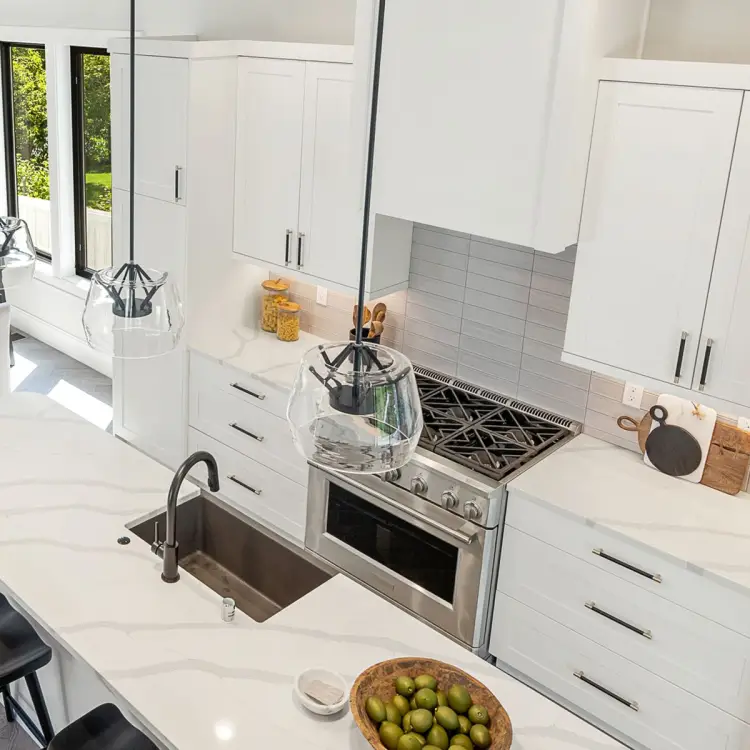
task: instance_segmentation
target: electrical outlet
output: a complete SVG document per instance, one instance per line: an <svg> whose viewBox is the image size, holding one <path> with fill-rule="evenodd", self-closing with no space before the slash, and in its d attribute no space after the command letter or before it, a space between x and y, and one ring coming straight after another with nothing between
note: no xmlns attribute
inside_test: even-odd
<svg viewBox="0 0 750 750"><path fill-rule="evenodd" d="M746 417L738 417L738 427L742 430L746 431L750 431L750 418Z"/></svg>
<svg viewBox="0 0 750 750"><path fill-rule="evenodd" d="M626 383L623 394L622 403L626 405L637 409L641 407L644 389L640 386L630 383Z"/></svg>
<svg viewBox="0 0 750 750"><path fill-rule="evenodd" d="M328 292L327 288L321 286L317 286L317 293L316 298L317 304L323 306L327 306L327 302Z"/></svg>

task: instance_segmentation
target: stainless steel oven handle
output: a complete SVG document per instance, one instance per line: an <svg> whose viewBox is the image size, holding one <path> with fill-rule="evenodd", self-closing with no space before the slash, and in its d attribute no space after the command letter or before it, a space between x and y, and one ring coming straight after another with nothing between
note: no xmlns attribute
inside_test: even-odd
<svg viewBox="0 0 750 750"><path fill-rule="evenodd" d="M384 495L374 491L369 488L365 488L366 494L375 498L381 503L398 510L425 525L447 536L457 542L465 546L469 546L477 537L477 533L467 534L455 530L437 521L419 513ZM362 488L347 480L337 476L334 480L338 483L347 484L357 489L361 492Z"/></svg>

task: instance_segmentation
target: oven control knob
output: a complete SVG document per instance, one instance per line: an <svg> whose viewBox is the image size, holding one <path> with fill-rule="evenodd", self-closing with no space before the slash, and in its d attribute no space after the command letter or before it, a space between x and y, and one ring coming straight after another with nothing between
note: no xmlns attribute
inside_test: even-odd
<svg viewBox="0 0 750 750"><path fill-rule="evenodd" d="M442 493L441 497L444 507L450 510L456 509L459 503L459 499L455 491L451 490L447 490Z"/></svg>
<svg viewBox="0 0 750 750"><path fill-rule="evenodd" d="M401 476L401 472L398 468L394 470L389 470L380 475L382 480L388 482L394 482L399 480Z"/></svg>
<svg viewBox="0 0 750 750"><path fill-rule="evenodd" d="M464 506L464 515L467 520L475 522L481 520L483 514L481 509L478 504L474 501L467 501Z"/></svg>
<svg viewBox="0 0 750 750"><path fill-rule="evenodd" d="M411 483L411 490L414 494L421 495L427 493L428 486L426 480L420 475L419 475L412 478Z"/></svg>

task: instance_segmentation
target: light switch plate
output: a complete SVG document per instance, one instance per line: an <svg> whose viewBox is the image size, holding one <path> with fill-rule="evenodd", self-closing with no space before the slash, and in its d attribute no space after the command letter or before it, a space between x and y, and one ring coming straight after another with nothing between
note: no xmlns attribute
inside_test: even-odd
<svg viewBox="0 0 750 750"><path fill-rule="evenodd" d="M623 394L622 403L626 405L637 409L641 407L644 389L643 387L630 383L626 383Z"/></svg>
<svg viewBox="0 0 750 750"><path fill-rule="evenodd" d="M317 286L317 291L316 298L317 304L323 306L327 306L327 301L328 293L328 289L322 286Z"/></svg>
<svg viewBox="0 0 750 750"><path fill-rule="evenodd" d="M750 431L750 418L746 417L738 417L738 427L745 431Z"/></svg>

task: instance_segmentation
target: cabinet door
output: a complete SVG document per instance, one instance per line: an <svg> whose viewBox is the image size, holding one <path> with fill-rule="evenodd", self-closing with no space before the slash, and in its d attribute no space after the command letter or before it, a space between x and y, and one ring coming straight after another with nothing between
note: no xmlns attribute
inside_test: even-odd
<svg viewBox="0 0 750 750"><path fill-rule="evenodd" d="M344 210L350 203L352 186L350 169L351 137L352 70L350 65L308 63L306 71L298 245L294 248L293 264L295 268L320 278L351 286L357 286L360 251L354 239L353 225L354 213Z"/></svg>
<svg viewBox="0 0 750 750"><path fill-rule="evenodd" d="M299 61L241 58L239 63L237 143L235 189L235 228L234 251L250 257L280 265L291 265L293 253L296 260L296 232L298 220L304 101L305 63Z"/></svg>
<svg viewBox="0 0 750 750"><path fill-rule="evenodd" d="M186 204L187 120L189 89L189 61L184 59L158 57L136 56L136 194L175 203ZM128 190L129 186L129 94L129 56L116 54L111 56L113 171L113 187Z"/></svg>
<svg viewBox="0 0 750 750"><path fill-rule="evenodd" d="M690 389L742 101L742 92L736 91L612 82L601 82L564 351L601 363ZM680 348L684 355L678 372Z"/></svg>
<svg viewBox="0 0 750 750"><path fill-rule="evenodd" d="M181 344L174 352L152 359L136 360L115 359L113 367L114 433L158 461L174 468L185 458L187 421L187 396L186 392L187 364L185 347ZM136 195L136 260L145 267L168 271L183 293L185 276L186 209L180 206ZM128 192L115 190L113 194L113 231L115 259L121 263L127 255L129 233L128 216Z"/></svg>
<svg viewBox="0 0 750 750"><path fill-rule="evenodd" d="M742 113L721 229L707 305L693 387L715 397L750 407L750 200L750 106L746 100Z"/></svg>

